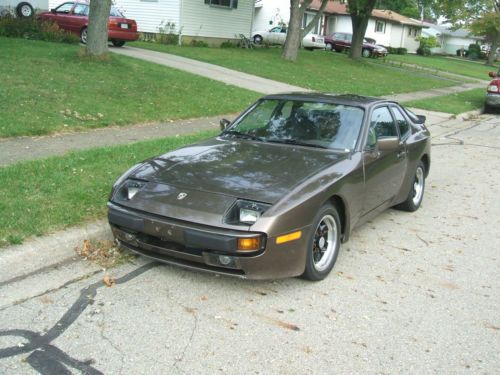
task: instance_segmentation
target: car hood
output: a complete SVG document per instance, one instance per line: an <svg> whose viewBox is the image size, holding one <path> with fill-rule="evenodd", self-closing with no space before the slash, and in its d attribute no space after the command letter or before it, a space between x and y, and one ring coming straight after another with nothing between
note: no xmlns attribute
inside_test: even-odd
<svg viewBox="0 0 500 375"><path fill-rule="evenodd" d="M339 153L329 150L259 142L216 138L173 151L147 161L129 177L196 191L264 202L273 204L310 176L346 157L346 153Z"/></svg>

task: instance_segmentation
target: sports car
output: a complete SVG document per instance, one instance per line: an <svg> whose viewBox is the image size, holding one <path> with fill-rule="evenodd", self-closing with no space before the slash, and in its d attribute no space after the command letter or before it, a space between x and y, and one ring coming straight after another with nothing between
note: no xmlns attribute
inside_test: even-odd
<svg viewBox="0 0 500 375"><path fill-rule="evenodd" d="M288 93L262 97L233 121L221 120L221 133L216 137L148 159L129 169L113 185L108 204L108 217L114 236L124 248L159 261L189 268L253 279L270 279L300 276L310 280L323 280L334 266L342 243L347 241L353 229L391 206L408 211L416 211L422 203L426 179L430 168L430 135L423 116L417 116L396 102L363 96L314 93Z"/></svg>

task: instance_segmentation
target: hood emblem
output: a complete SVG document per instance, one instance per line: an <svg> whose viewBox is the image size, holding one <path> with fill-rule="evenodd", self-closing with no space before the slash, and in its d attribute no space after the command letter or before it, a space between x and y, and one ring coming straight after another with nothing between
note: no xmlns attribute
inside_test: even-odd
<svg viewBox="0 0 500 375"><path fill-rule="evenodd" d="M178 194L177 199L180 200L184 199L187 195L187 193L182 192Z"/></svg>

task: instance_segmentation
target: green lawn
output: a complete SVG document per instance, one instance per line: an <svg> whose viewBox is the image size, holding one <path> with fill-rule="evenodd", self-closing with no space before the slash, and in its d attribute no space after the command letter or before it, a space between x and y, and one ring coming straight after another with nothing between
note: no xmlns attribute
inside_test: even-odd
<svg viewBox="0 0 500 375"><path fill-rule="evenodd" d="M325 92L348 93L376 96L423 90L454 85L454 82L428 77L424 77L411 71L405 72L378 64L371 64L369 60L352 61L343 54L324 51L300 51L298 60L294 63L285 61L281 57L282 48L256 48L251 50L232 48L205 48L185 46L181 47L144 42L136 42L129 45L179 55L207 62L301 87Z"/></svg>
<svg viewBox="0 0 500 375"><path fill-rule="evenodd" d="M257 98L259 94L183 72L123 56L111 55L106 62L89 61L78 56L79 46L0 37L0 137L48 134L65 130L78 130L115 125L122 125L194 117L209 116L240 111Z"/></svg>
<svg viewBox="0 0 500 375"><path fill-rule="evenodd" d="M486 91L485 89L474 89L450 95L435 97L427 99L405 102L404 104L409 107L413 107L427 110L443 112L454 114L458 114L481 108L483 107L485 99Z"/></svg>
<svg viewBox="0 0 500 375"><path fill-rule="evenodd" d="M386 58L386 60L418 65L424 67L474 78L485 80L489 80L488 72L497 70L493 67L484 65L483 63L440 56L433 56L425 57L417 55L391 55Z"/></svg>
<svg viewBox="0 0 500 375"><path fill-rule="evenodd" d="M109 147L76 152L63 156L19 163L11 166L0 168L0 240L0 247L20 243L27 237L34 235L40 236L51 231L62 229L105 216L107 198L113 183L123 172L138 162L147 158L214 135L217 132L204 132L197 135L167 138L151 141L146 141L129 145Z"/></svg>

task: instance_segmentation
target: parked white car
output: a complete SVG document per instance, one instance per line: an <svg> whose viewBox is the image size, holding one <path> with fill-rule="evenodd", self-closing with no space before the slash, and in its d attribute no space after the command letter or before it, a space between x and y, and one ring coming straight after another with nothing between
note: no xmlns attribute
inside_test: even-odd
<svg viewBox="0 0 500 375"><path fill-rule="evenodd" d="M259 44L266 43L278 45L284 45L285 43L287 32L287 27L283 26L277 26L269 30L263 31L256 31L252 33L252 39L255 44ZM302 45L305 49L325 49L324 37L316 34L308 34L303 38Z"/></svg>
<svg viewBox="0 0 500 375"><path fill-rule="evenodd" d="M29 0L25 1L13 0L0 0L0 15L3 15L7 13L15 13L19 17L29 17L33 16L36 10L41 10L45 11L48 10L48 0Z"/></svg>

